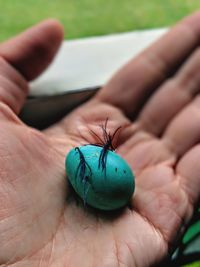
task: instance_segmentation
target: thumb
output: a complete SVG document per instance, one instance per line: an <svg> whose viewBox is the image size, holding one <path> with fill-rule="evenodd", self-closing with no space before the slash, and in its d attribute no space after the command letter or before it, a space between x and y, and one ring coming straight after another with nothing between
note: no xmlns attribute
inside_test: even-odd
<svg viewBox="0 0 200 267"><path fill-rule="evenodd" d="M63 38L63 27L55 20L46 20L31 28L19 35L1 44L0 45L0 105L3 104L3 110L1 105L1 115L7 106L18 115L23 105L28 91L28 84L27 82L37 77L50 63L54 57L60 45Z"/></svg>
<svg viewBox="0 0 200 267"><path fill-rule="evenodd" d="M60 45L63 38L63 27L58 21L51 19L44 21L33 27L29 29L17 36L5 42L0 45L0 57L2 57L22 74L28 81L33 79L37 77L50 63L54 57Z"/></svg>

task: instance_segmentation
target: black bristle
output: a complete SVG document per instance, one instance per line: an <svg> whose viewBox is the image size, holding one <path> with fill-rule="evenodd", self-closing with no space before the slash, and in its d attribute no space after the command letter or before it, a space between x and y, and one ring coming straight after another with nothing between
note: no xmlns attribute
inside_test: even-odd
<svg viewBox="0 0 200 267"><path fill-rule="evenodd" d="M75 150L78 151L80 159L80 161L77 169L76 176L76 177L79 176L81 180L82 183L84 183L84 198L83 196L84 205L86 204L87 196L87 195L89 188L86 188L87 184L89 183L89 179L92 175L92 173L91 169L89 165L86 161L84 156L80 149L77 147L76 146ZM86 170L89 170L89 175L86 175Z"/></svg>

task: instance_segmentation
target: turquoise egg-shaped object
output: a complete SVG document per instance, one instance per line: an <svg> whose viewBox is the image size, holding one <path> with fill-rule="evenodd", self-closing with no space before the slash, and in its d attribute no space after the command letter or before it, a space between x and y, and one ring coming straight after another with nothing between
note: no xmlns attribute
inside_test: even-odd
<svg viewBox="0 0 200 267"><path fill-rule="evenodd" d="M134 176L131 169L124 159L114 152L110 150L107 150L103 157L103 147L92 145L85 145L72 149L66 157L66 170L67 176L72 186L76 192L83 200L87 204L95 208L103 210L114 210L125 206L129 201L134 191L135 185Z"/></svg>

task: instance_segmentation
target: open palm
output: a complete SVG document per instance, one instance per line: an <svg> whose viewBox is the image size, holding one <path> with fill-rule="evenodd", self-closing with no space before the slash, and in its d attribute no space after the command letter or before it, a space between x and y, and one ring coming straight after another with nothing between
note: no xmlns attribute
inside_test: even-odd
<svg viewBox="0 0 200 267"><path fill-rule="evenodd" d="M181 22L159 41L145 51L119 71L107 85L91 100L74 111L57 124L41 132L24 125L17 116L23 104L27 91L27 82L37 76L51 61L62 39L62 28L56 21L47 21L0 46L0 100L0 248L0 266L59 266L82 267L149 266L159 261L167 255L192 215L194 206L199 197L200 166L198 162L200 155L199 141L200 137L200 127L199 96L200 80L198 71L200 66L200 53L198 49L200 32L200 14L197 13ZM118 212L104 213L78 205L71 195L67 182L64 165L65 157L71 148L87 143L92 143L96 141L90 130L101 136L99 125L106 121L109 117L108 130L112 133L117 127L123 126L117 141L117 151L131 166L136 176L136 190L129 206Z"/></svg>

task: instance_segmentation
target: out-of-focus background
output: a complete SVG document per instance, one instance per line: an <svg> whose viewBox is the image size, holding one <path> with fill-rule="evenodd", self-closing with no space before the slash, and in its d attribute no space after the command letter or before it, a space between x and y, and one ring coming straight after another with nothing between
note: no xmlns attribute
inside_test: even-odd
<svg viewBox="0 0 200 267"><path fill-rule="evenodd" d="M0 0L0 40L3 40L18 33L45 18L51 17L59 19L63 24L65 28L65 34L66 38L75 38L120 32L131 31L135 29L143 29L169 26L188 14L200 8L200 0L114 0Z"/></svg>
<svg viewBox="0 0 200 267"><path fill-rule="evenodd" d="M147 29L169 27L182 18L200 8L200 1L198 0L110 0L22 0L0 0L0 42L15 35L29 27L46 18L57 18L65 26L65 39L71 39L125 32L143 29ZM200 251L200 244L199 240L200 232L200 208L196 214L188 230L185 235L179 248L174 258L178 258L178 261L171 261L168 266L181 266L200 267L200 260L198 257L200 252L197 251L198 246ZM187 255L183 254L186 250Z"/></svg>

